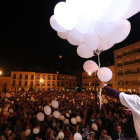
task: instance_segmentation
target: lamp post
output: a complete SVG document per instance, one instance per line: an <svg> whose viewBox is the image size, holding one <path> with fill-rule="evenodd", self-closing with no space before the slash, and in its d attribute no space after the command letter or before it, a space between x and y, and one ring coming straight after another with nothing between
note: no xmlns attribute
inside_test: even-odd
<svg viewBox="0 0 140 140"><path fill-rule="evenodd" d="M40 84L41 88L40 88L42 91L42 83L44 82L42 78L40 80Z"/></svg>

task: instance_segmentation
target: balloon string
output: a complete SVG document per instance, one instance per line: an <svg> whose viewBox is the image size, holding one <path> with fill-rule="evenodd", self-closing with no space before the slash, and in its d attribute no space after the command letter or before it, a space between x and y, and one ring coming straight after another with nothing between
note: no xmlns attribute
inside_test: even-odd
<svg viewBox="0 0 140 140"><path fill-rule="evenodd" d="M73 135L69 129L66 129L70 132L69 133ZM63 123L66 127L66 123L65 125L63 121Z"/></svg>
<svg viewBox="0 0 140 140"><path fill-rule="evenodd" d="M101 66L100 61L100 57L98 53L98 64L100 69L100 64Z"/></svg>
<svg viewBox="0 0 140 140"><path fill-rule="evenodd" d="M60 133L60 129L56 126L56 127ZM53 119L52 118L53 123L55 123L56 124ZM65 137L63 138L66 140L67 140Z"/></svg>
<svg viewBox="0 0 140 140"><path fill-rule="evenodd" d="M44 124L54 132L54 134L58 135L47 125L44 121Z"/></svg>
<svg viewBox="0 0 140 140"><path fill-rule="evenodd" d="M102 108L102 97L101 99L102 88L100 88L99 94L100 106L100 111ZM99 69L101 64L100 61L100 57L98 53L98 61Z"/></svg>
<svg viewBox="0 0 140 140"><path fill-rule="evenodd" d="M74 129L75 129L72 125L68 124L68 125Z"/></svg>
<svg viewBox="0 0 140 140"><path fill-rule="evenodd" d="M102 108L102 100L101 95L102 89L101 87L99 92L100 104L100 111Z"/></svg>

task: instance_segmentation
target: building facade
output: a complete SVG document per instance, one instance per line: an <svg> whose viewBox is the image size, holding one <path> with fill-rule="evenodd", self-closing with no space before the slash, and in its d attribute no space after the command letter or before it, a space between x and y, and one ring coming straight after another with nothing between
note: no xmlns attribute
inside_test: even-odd
<svg viewBox="0 0 140 140"><path fill-rule="evenodd" d="M122 48L115 51L114 52L114 56L116 76L116 85L117 89L123 91L128 91L130 92L135 91L133 92L137 91L137 90L140 85L140 42L138 42L133 44Z"/></svg>
<svg viewBox="0 0 140 140"><path fill-rule="evenodd" d="M57 74L47 73L39 73L33 72L15 71L11 71L11 76L9 77L0 77L0 90L2 90L6 82L6 89L9 91L18 91L22 90L29 91L30 88L34 89L35 91L40 90L71 90L76 88L76 76L74 75Z"/></svg>
<svg viewBox="0 0 140 140"><path fill-rule="evenodd" d="M99 86L99 80L97 76L96 72L91 74L90 76L87 72L83 72L82 75L82 88L88 90L95 90L95 88L98 92ZM107 67L110 68L113 74L113 75L112 79L108 82L107 81L108 86L112 86L111 87L116 89L115 76L115 66L114 65L112 66Z"/></svg>

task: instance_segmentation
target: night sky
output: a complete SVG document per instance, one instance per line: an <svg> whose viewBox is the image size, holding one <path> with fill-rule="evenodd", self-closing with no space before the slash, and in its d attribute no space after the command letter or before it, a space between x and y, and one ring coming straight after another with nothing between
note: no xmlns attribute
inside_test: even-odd
<svg viewBox="0 0 140 140"><path fill-rule="evenodd" d="M13 0L15 1L9 0L1 0L0 3L0 67L4 67L4 69L9 70L15 70L15 68L20 67L24 70L29 67L35 68L38 66L45 68L50 68L59 69L58 61L59 63L59 55L63 56L60 62L60 66L62 69L67 68L77 70L82 70L83 64L87 59L80 58L76 52L76 46L72 46L65 40L60 39L57 35L55 31L50 27L49 20L54 10L55 5L60 1L58 0ZM105 66L110 65L114 63L113 56L113 50L117 49L136 42L140 40L140 13L139 13L128 20L131 22L132 27L131 32L127 39L121 43L117 44L111 49L106 51L101 54L101 66ZM97 61L97 57L94 57L91 59Z"/></svg>

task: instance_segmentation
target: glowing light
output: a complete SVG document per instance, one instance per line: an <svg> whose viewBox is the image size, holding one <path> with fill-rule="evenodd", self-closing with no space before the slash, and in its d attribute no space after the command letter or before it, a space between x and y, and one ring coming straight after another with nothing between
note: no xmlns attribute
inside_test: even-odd
<svg viewBox="0 0 140 140"><path fill-rule="evenodd" d="M42 84L44 82L42 78L41 77L40 81Z"/></svg>
<svg viewBox="0 0 140 140"><path fill-rule="evenodd" d="M91 72L88 72L88 75L91 75Z"/></svg>

